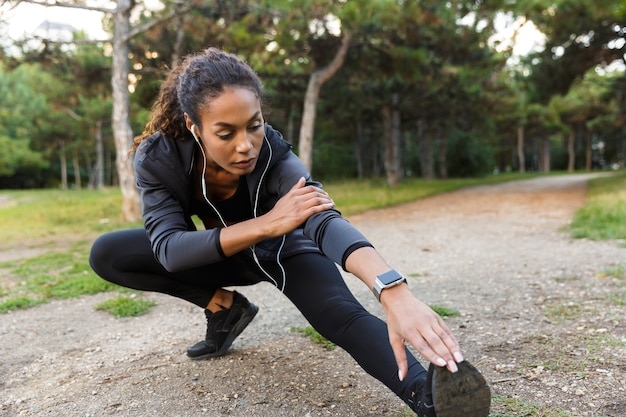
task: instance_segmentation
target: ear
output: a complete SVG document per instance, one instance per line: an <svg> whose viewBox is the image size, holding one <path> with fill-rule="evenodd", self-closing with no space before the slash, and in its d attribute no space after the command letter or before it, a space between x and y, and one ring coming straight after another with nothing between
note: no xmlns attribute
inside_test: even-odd
<svg viewBox="0 0 626 417"><path fill-rule="evenodd" d="M184 113L185 124L187 128L192 134L193 135L195 135L194 130L195 125L190 116L186 113Z"/></svg>

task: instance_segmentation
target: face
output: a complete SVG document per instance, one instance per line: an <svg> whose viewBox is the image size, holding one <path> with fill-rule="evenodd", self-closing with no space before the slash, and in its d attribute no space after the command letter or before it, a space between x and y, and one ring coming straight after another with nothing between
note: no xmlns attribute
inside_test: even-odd
<svg viewBox="0 0 626 417"><path fill-rule="evenodd" d="M197 126L193 128L195 133L201 141L207 161L207 165L222 169L231 174L241 176L252 172L256 165L264 136L264 122L262 114L260 101L256 94L246 88L226 88L222 94L211 101L208 107L201 110L200 114L202 129ZM192 130L193 123L186 113L185 118L188 130Z"/></svg>

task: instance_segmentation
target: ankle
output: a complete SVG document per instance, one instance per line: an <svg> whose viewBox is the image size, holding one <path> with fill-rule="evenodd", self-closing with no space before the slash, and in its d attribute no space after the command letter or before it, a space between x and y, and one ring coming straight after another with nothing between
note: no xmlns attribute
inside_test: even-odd
<svg viewBox="0 0 626 417"><path fill-rule="evenodd" d="M234 293L223 289L218 289L213 296L207 306L206 309L213 313L223 310L231 308L233 303Z"/></svg>

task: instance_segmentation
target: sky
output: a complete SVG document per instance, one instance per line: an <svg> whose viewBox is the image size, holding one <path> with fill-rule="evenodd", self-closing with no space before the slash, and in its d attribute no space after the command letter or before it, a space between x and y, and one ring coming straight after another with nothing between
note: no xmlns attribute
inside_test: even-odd
<svg viewBox="0 0 626 417"><path fill-rule="evenodd" d="M0 8L0 12L3 19L9 22L8 31L8 35L13 39L21 38L25 34L31 34L40 24L46 20L57 23L66 23L71 25L78 30L83 30L88 33L91 38L108 38L108 36L102 29L102 14L97 12L78 9L73 9L61 7L47 7L24 3L22 3L12 10L7 10L7 8Z"/></svg>

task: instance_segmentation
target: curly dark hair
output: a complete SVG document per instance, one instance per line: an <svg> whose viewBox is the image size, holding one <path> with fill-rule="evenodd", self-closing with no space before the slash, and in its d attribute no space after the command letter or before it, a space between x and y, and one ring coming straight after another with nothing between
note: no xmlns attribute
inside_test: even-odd
<svg viewBox="0 0 626 417"><path fill-rule="evenodd" d="M209 106L212 100L220 95L228 87L240 87L248 89L257 95L263 105L264 99L263 86L258 76L247 63L235 55L216 48L210 47L198 53L188 55L181 63L171 71L161 86L158 97L151 109L151 119L146 125L143 132L134 138L133 145L129 152L134 152L142 141L160 130L164 135L181 140L192 137L183 119L186 112L193 122L201 128L200 111Z"/></svg>

